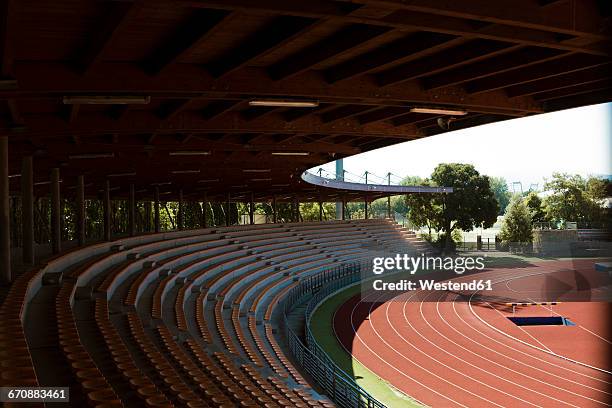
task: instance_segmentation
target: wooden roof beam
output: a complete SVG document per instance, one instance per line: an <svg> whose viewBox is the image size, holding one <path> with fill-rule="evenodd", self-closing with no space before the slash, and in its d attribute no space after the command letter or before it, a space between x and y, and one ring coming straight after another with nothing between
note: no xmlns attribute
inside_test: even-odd
<svg viewBox="0 0 612 408"><path fill-rule="evenodd" d="M169 99L162 102L156 113L159 118L163 120L167 120L172 118L188 107L192 100L187 98L185 99Z"/></svg>
<svg viewBox="0 0 612 408"><path fill-rule="evenodd" d="M533 81L565 74L606 64L610 64L612 60L599 56L575 54L571 54L566 56L556 59L494 75L490 76L468 83L465 88L468 93L472 94L504 88L510 86Z"/></svg>
<svg viewBox="0 0 612 408"><path fill-rule="evenodd" d="M227 11L203 9L196 9L192 13L186 20L181 22L173 33L171 33L161 45L141 63L143 69L151 75L158 75L171 64L176 62L182 57L187 54L201 42L205 40L215 27L219 27L225 19L231 18L231 13Z"/></svg>
<svg viewBox="0 0 612 408"><path fill-rule="evenodd" d="M35 137L40 134L46 137L60 136L66 134L78 134L82 136L113 133L124 134L152 134L201 132L212 133L258 133L285 134L289 132L300 134L325 134L329 133L344 134L379 135L390 135L407 136L417 132L416 128L405 128L399 135L397 128L389 124L382 122L360 125L355 121L345 122L322 123L317 116L306 117L296 121L289 127L283 122L272 116L266 116L248 121L236 113L229 116L219 116L212 119L207 119L197 112L186 111L179 117L164 121L160 121L154 113L147 111L132 111L129 121L117 121L103 114L95 114L81 115L76 123L70 124L56 115L46 114L30 115L31 123L25 131L15 137ZM0 118L0 127L6 125Z"/></svg>
<svg viewBox="0 0 612 408"><path fill-rule="evenodd" d="M281 47L312 28L316 23L317 19L295 16L278 16L271 21L255 33L251 35L242 43L205 65L205 69L214 77L218 78L244 66L248 65L253 60L269 53Z"/></svg>
<svg viewBox="0 0 612 408"><path fill-rule="evenodd" d="M328 123L336 121L341 119L345 119L350 118L359 114L368 112L373 110L378 109L378 106L366 105L344 105L338 107L334 109L321 114L320 116L322 123Z"/></svg>
<svg viewBox="0 0 612 408"><path fill-rule="evenodd" d="M554 111L561 110L577 106L582 106L602 103L612 101L612 88L607 88L598 91L585 93L578 95L551 100L544 103L547 111Z"/></svg>
<svg viewBox="0 0 612 408"><path fill-rule="evenodd" d="M149 77L133 64L119 63L102 63L85 78L68 69L64 64L17 62L15 66L19 77L20 92L0 91L0 97L20 99L21 94L30 98L39 95L77 93L81 92L112 93L120 89L124 93L142 93L144 89L153 97L170 94L182 98L194 97L227 100L234 99L241 102L250 97L276 97L289 95L293 98L299 98L319 100L323 102L376 104L380 106L404 106L432 104L437 105L460 106L466 109L487 108L505 109L511 112L542 112L541 107L530 98L510 100L500 91L471 95L459 88L448 89L443 92L425 91L417 84L410 81L382 89L372 81L357 79L342 81L332 85L327 83L315 72L303 73L299 78L277 81L270 79L263 68L248 68L229 75L221 80L214 80L202 73L201 67L177 64L157 78ZM47 72L42 77L39 72Z"/></svg>
<svg viewBox="0 0 612 408"><path fill-rule="evenodd" d="M350 16L352 12L363 6L355 3L332 1L282 2L274 0L263 0L255 2L248 0L180 0L183 4L193 7L208 7L229 10L239 10L247 12L260 11L299 16L322 18L333 18L336 22L366 24L384 26L391 28L401 29L430 31L458 36L474 37L525 45L539 46L598 55L611 55L612 51L604 44L594 44L575 46L560 41L559 33L528 28L518 29L512 26L490 23L481 24L476 20L403 10L399 9L399 5L391 4L391 9L396 6L397 10L381 18L367 18ZM390 8L390 3L384 3L384 8Z"/></svg>
<svg viewBox="0 0 612 408"><path fill-rule="evenodd" d="M507 71L517 68L539 63L566 55L563 51L544 48L527 47L515 51L498 56L495 58L475 63L459 68L430 76L425 77L420 80L424 89L430 90L458 84Z"/></svg>
<svg viewBox="0 0 612 408"><path fill-rule="evenodd" d="M382 67L391 63L396 64L404 58L413 58L415 54L425 51L429 51L433 48L442 45L447 44L451 41L456 40L456 37L444 34L425 32L415 32L386 44L374 50L350 59L330 68L326 69L323 74L327 82L332 83L340 80L344 80L370 71Z"/></svg>
<svg viewBox="0 0 612 408"><path fill-rule="evenodd" d="M268 70L269 76L275 80L286 79L309 69L313 66L337 55L360 45L391 30L386 27L366 25L364 24L354 24L340 30L324 39L302 49L269 67Z"/></svg>
<svg viewBox="0 0 612 408"><path fill-rule="evenodd" d="M376 3L383 3L388 7L396 7L403 10L469 20L473 20L526 29L530 29L599 39L603 39L610 33L602 31L603 22L598 9L597 1L582 0L579 7L573 7L572 2L558 3L554 10L550 7L545 10L536 2L522 4L518 8L515 0L497 0L493 2L486 0L475 0L468 2L450 2L443 0L415 0L408 3L400 0L371 1L363 0L365 4ZM568 18L570 14L572 18Z"/></svg>
<svg viewBox="0 0 612 408"><path fill-rule="evenodd" d="M240 100L213 100L202 112L202 117L208 120L211 120L225 113L230 111L234 108L240 105L244 101Z"/></svg>
<svg viewBox="0 0 612 408"><path fill-rule="evenodd" d="M410 109L407 107L381 107L376 110L364 113L355 117L361 125L366 124L391 119L398 116L406 114Z"/></svg>
<svg viewBox="0 0 612 408"><path fill-rule="evenodd" d="M612 79L607 78L599 81L585 83L543 92L532 95L539 101L547 101L555 99L566 98L570 96L599 91L612 88Z"/></svg>
<svg viewBox="0 0 612 408"><path fill-rule="evenodd" d="M530 95L562 88L604 80L610 78L610 70L608 66L599 66L593 68L565 74L546 79L524 84L512 86L505 89L506 94L511 98L516 97Z"/></svg>
<svg viewBox="0 0 612 408"><path fill-rule="evenodd" d="M378 84L385 86L419 78L426 75L430 75L446 71L498 55L507 52L518 49L520 46L514 45L510 43L479 39L475 39L465 43L442 51L426 57L397 66L376 74L375 78Z"/></svg>
<svg viewBox="0 0 612 408"><path fill-rule="evenodd" d="M145 1L141 0L136 0L132 2L110 2L106 3L106 11L104 16L100 19L100 23L94 26L92 32L91 37L82 49L78 52L75 64L77 69L84 75L99 61L110 46L116 39L121 30L137 15L144 5Z"/></svg>

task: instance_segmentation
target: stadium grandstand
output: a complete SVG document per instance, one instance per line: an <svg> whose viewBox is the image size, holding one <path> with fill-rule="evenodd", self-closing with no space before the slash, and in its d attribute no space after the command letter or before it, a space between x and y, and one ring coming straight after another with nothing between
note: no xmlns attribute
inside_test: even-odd
<svg viewBox="0 0 612 408"><path fill-rule="evenodd" d="M611 101L611 2L604 0L499 0L495 1L295 0L2 0L0 16L0 387L68 387L69 403L56 393L46 406L103 407L381 407L385 406L334 364L312 338L308 324L316 306L329 292L358 282L360 269L377 253L429 253L434 250L412 232L394 222L390 210L383 219L368 215L368 201L400 194L452 194L452 188L359 183L306 171L362 152L442 133L489 123ZM347 202L367 202L362 220L345 216ZM306 222L300 215L300 204L318 204L318 219ZM339 203L332 220L323 215L323 203ZM4 402L8 406L43 406L43 402ZM258 204L269 209L265 218L255 216ZM169 211L167 203L176 203L176 215Z"/></svg>

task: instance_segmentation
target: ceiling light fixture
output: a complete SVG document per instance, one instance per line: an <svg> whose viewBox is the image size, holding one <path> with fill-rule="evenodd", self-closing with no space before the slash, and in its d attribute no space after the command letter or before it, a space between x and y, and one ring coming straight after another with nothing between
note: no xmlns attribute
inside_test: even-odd
<svg viewBox="0 0 612 408"><path fill-rule="evenodd" d="M136 172L126 172L124 173L120 173L108 174L107 177L118 177L131 176L135 176L136 174Z"/></svg>
<svg viewBox="0 0 612 408"><path fill-rule="evenodd" d="M415 113L438 114L445 115L449 115L462 116L467 115L468 112L463 110L457 110L441 108L432 108L420 107L410 108L410 112Z"/></svg>
<svg viewBox="0 0 612 408"><path fill-rule="evenodd" d="M311 153L307 152L273 152L270 154L274 155L279 156L307 156Z"/></svg>
<svg viewBox="0 0 612 408"><path fill-rule="evenodd" d="M103 95L76 95L74 96L64 96L62 99L63 104L67 105L80 104L112 105L123 104L135 104L142 105L150 103L150 96L126 95L105 96Z"/></svg>
<svg viewBox="0 0 612 408"><path fill-rule="evenodd" d="M319 107L319 101L315 100L293 100L271 99L256 99L249 101L249 106L277 107L282 107L305 108Z"/></svg>
<svg viewBox="0 0 612 408"><path fill-rule="evenodd" d="M267 181L271 181L273 179L271 178L252 178L254 179L250 179L250 181L257 182Z"/></svg>
<svg viewBox="0 0 612 408"><path fill-rule="evenodd" d="M108 158L113 158L115 157L114 153L91 153L89 154L84 154L68 155L69 159L89 159Z"/></svg>
<svg viewBox="0 0 612 408"><path fill-rule="evenodd" d="M173 151L168 153L171 156L198 156L209 155L212 153L209 151Z"/></svg>
<svg viewBox="0 0 612 408"><path fill-rule="evenodd" d="M200 173L200 171L199 169L196 169L192 170L175 170L171 171L171 174L195 174Z"/></svg>

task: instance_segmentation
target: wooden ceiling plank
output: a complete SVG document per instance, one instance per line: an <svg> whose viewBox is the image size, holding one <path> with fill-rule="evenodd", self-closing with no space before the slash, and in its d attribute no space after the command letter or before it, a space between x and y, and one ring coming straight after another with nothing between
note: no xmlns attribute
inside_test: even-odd
<svg viewBox="0 0 612 408"><path fill-rule="evenodd" d="M16 0L3 0L0 4L0 56L1 60L0 65L1 76L4 78L11 78L14 76L13 69L15 56L14 47L16 41L15 34L15 25L16 21L15 14Z"/></svg>
<svg viewBox="0 0 612 408"><path fill-rule="evenodd" d="M511 98L535 94L541 92L549 91L566 87L599 81L610 78L610 71L608 66L600 66L592 68L560 75L554 77L528 83L512 86L505 89L506 94Z"/></svg>
<svg viewBox="0 0 612 408"><path fill-rule="evenodd" d="M565 55L563 51L543 48L526 47L515 51L501 55L493 59L475 63L453 70L425 77L420 80L424 89L430 90L458 84L522 67L544 62Z"/></svg>
<svg viewBox="0 0 612 408"><path fill-rule="evenodd" d="M612 87L612 79L608 78L600 81L585 83L538 93L532 95L539 101L548 101L554 99L565 98L576 95L598 91Z"/></svg>
<svg viewBox="0 0 612 408"><path fill-rule="evenodd" d="M431 75L453 69L507 52L518 49L520 46L488 40L476 39L449 49L447 49L429 56L409 62L379 73L375 75L377 83L383 86L399 83L405 81L416 79L426 75Z"/></svg>
<svg viewBox="0 0 612 408"><path fill-rule="evenodd" d="M166 39L163 43L156 47L154 52L142 61L141 66L149 75L158 75L165 69L195 48L203 41L205 41L214 30L222 25L224 21L233 17L231 13L226 11L203 9L195 9L192 13L186 20L181 22L178 26Z"/></svg>
<svg viewBox="0 0 612 408"><path fill-rule="evenodd" d="M358 115L356 118L361 125L366 124L391 119L398 116L406 114L409 108L405 107L383 107L376 110Z"/></svg>
<svg viewBox="0 0 612 408"><path fill-rule="evenodd" d="M181 3L193 7L211 7L228 10L255 11L319 18L333 18L336 22L369 24L401 29L430 31L458 36L463 36L471 38L480 37L480 38L525 45L540 46L569 51L608 56L612 55L612 51L604 45L597 44L582 46L574 46L560 42L558 33L526 28L520 30L515 27L492 23L476 24L477 20L466 19L399 9L382 18L351 17L348 7L359 8L363 5L346 2L281 2L274 0L268 0L255 2L248 0L180 0ZM348 9L339 11L344 6Z"/></svg>
<svg viewBox="0 0 612 408"><path fill-rule="evenodd" d="M364 25L362 24L354 24L340 30L326 38L299 51L272 65L268 70L269 76L275 80L286 79L309 69L313 66L351 49L357 47L370 40L391 30L385 27Z"/></svg>
<svg viewBox="0 0 612 408"><path fill-rule="evenodd" d="M332 83L350 78L384 66L390 63L396 63L402 59L443 44L456 40L456 37L443 34L424 32L416 32L395 40L376 49L343 62L324 71L323 74L327 82Z"/></svg>
<svg viewBox="0 0 612 408"><path fill-rule="evenodd" d="M211 120L225 113L230 111L234 108L242 104L243 100L215 100L210 103L202 112L202 116L206 119Z"/></svg>
<svg viewBox="0 0 612 408"><path fill-rule="evenodd" d="M78 53L77 58L76 67L82 74L86 74L102 57L116 38L121 29L128 25L144 6L145 2L142 0L136 0L132 2L107 2L106 13L100 20L100 24L94 27L92 31L91 37Z"/></svg>
<svg viewBox="0 0 612 408"><path fill-rule="evenodd" d="M513 70L473 81L466 85L466 91L471 94L499 89L515 85L564 74L590 68L597 66L611 63L611 60L598 56L575 54L570 55L553 60Z"/></svg>
<svg viewBox="0 0 612 408"><path fill-rule="evenodd" d="M365 4L383 4L389 7L396 7L408 11L426 13L441 16L480 21L521 28L539 30L598 39L604 39L609 32L602 32L602 19L598 14L596 2L592 1L584 1L580 3L580 7L573 8L571 2L567 2L561 7L543 10L538 3L524 3L518 8L515 0L497 0L493 2L489 0L473 0L468 3L459 1L451 2L444 0L415 0L408 2L397 0L372 1L364 0ZM566 18L571 13L572 19Z"/></svg>
<svg viewBox="0 0 612 408"><path fill-rule="evenodd" d="M221 77L235 70L247 65L254 60L267 54L283 46L311 29L319 21L312 18L301 17L297 16L278 16L271 21L236 47L228 51L218 58L205 65L206 70L213 76L217 78Z"/></svg>
<svg viewBox="0 0 612 408"><path fill-rule="evenodd" d="M345 119L350 118L359 114L368 112L373 110L378 109L378 106L362 105L344 105L336 108L330 111L320 114L320 117L323 123L328 123L336 121L341 119Z"/></svg>

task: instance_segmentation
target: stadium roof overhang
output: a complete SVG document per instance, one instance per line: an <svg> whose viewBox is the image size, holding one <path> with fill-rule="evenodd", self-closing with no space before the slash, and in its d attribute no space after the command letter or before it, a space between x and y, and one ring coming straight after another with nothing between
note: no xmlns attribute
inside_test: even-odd
<svg viewBox="0 0 612 408"><path fill-rule="evenodd" d="M85 175L87 196L97 195L105 179L111 180L114 196L124 196L133 182L139 197L151 197L152 185L159 185L168 200L182 190L187 198L255 195L257 200L280 194L309 199L313 189L299 177L305 169L350 155L451 130L612 100L610 8L609 1L535 0L479 0L450 2L442 0L386 1L165 0L71 1L3 1L1 33L0 127L9 137L11 175L19 175L22 155L33 155L37 193L45 194L51 168L60 167L63 190L69 192L79 174ZM450 115L410 112L414 108L438 108L465 111L466 115L454 115L450 126L440 126L438 119ZM251 106L252 101L306 102L311 107ZM12 177L11 191L19 191L19 177ZM334 194L323 188L317 188L318 197Z"/></svg>

